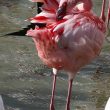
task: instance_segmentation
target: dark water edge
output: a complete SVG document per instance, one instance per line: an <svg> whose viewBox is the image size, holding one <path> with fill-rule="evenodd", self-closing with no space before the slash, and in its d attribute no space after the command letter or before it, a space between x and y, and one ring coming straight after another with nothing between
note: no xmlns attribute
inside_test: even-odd
<svg viewBox="0 0 110 110"><path fill-rule="evenodd" d="M16 31L28 25L30 23L23 20L35 15L36 11L35 8L33 11L30 7L34 5L26 0L0 0L0 94L2 95L4 102L6 110L49 110L49 104L51 95L52 77L51 73L52 73L51 69L43 65L41 61L39 59L36 52L33 41L29 38L24 36L3 36L4 34ZM104 110L104 107L107 100L110 95L110 43L109 43L105 41L102 51L101 55L90 64L82 69L77 76L74 81L73 86L72 99L71 106L71 110ZM65 103L67 92L67 76L64 71L61 71L58 76L57 83L57 87L55 99L56 110L64 110L66 101ZM94 6L95 6L94 10L97 10L98 15L100 11L101 2L100 0L94 1Z"/></svg>

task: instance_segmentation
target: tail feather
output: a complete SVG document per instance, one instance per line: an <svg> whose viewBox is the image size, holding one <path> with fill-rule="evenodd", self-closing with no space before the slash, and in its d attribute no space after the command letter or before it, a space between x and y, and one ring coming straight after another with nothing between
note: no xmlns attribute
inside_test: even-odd
<svg viewBox="0 0 110 110"><path fill-rule="evenodd" d="M42 7L42 12L38 14L34 17L27 20L31 21L31 23L39 23L37 22L42 23L46 23L47 24L55 21L56 19L56 15L55 17L56 10L57 10L59 5L57 0L44 0L44 3Z"/></svg>
<svg viewBox="0 0 110 110"><path fill-rule="evenodd" d="M56 17L55 18L55 14L42 11L42 12L34 17L29 19L30 22L33 23L44 23L48 24L49 23L54 22Z"/></svg>

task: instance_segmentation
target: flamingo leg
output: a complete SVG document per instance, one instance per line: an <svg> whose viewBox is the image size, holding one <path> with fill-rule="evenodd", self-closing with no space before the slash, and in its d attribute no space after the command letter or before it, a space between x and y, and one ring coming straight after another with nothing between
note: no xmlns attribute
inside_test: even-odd
<svg viewBox="0 0 110 110"><path fill-rule="evenodd" d="M110 15L110 2L109 0L109 4L107 16L107 26L109 29L109 25Z"/></svg>
<svg viewBox="0 0 110 110"><path fill-rule="evenodd" d="M66 109L64 110L70 110L70 102L71 98L72 86L73 79L71 79L69 80L68 93L66 106Z"/></svg>
<svg viewBox="0 0 110 110"><path fill-rule="evenodd" d="M55 92L56 82L57 74L56 76L57 70L53 69L53 81L52 94L50 104L50 110L55 110L54 103L54 96ZM54 70L55 70L55 71L54 72Z"/></svg>

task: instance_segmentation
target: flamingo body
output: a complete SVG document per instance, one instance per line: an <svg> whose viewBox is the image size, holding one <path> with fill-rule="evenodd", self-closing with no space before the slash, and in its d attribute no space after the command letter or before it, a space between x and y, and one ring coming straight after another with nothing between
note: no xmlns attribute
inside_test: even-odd
<svg viewBox="0 0 110 110"><path fill-rule="evenodd" d="M40 28L36 27L33 31L32 29L27 32L27 35L32 37L35 43L37 49L38 55L43 62L50 67L53 68L53 73L55 74L53 86L52 96L50 106L50 110L55 110L54 105L54 95L56 79L57 70L65 70L68 72L69 78L69 84L68 95L67 99L66 110L70 110L70 103L71 91L72 83L73 79L78 71L84 66L89 63L95 58L98 56L101 50L105 36L106 27L104 21L100 18L95 15L91 10L92 4L91 0L74 0L76 1L68 0L44 0L44 5L42 8L43 11L41 13L30 19L32 23L40 22L41 23L46 23L46 27L42 28ZM77 3L82 2L79 4Z"/></svg>
<svg viewBox="0 0 110 110"><path fill-rule="evenodd" d="M43 62L47 65L52 68L61 69L65 70L74 75L75 74L79 71L80 68L87 64L91 61L97 56L99 55L100 51L101 50L105 35L104 36L105 29L105 25L103 21L96 16L91 12L82 12L84 13L80 13L73 15L68 16L70 15L65 16L61 22L57 21L56 22L52 21L53 22L45 28L39 29L40 28L35 28L35 30L29 30L27 33L28 36L32 36L36 46L38 53L39 56ZM41 18L41 17L37 16L38 17L34 18L36 20L40 19L40 22L44 20L42 19L46 19L49 22L50 19L47 19L45 16ZM41 14L44 13L43 11Z"/></svg>

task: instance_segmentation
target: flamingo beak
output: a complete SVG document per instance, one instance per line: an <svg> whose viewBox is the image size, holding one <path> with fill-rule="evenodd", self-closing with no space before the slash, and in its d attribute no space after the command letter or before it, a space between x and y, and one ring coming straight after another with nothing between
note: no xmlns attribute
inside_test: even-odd
<svg viewBox="0 0 110 110"><path fill-rule="evenodd" d="M67 4L67 2L65 2L62 4L63 5L59 7L56 13L56 18L57 20L61 20L66 14Z"/></svg>

